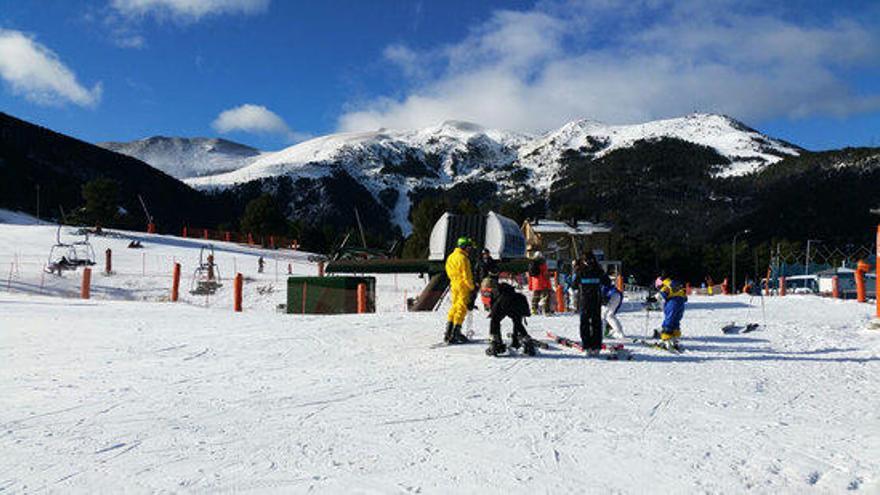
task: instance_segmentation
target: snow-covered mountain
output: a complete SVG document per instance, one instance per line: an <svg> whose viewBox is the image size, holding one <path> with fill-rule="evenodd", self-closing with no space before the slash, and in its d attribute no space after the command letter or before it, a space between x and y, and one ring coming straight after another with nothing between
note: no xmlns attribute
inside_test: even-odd
<svg viewBox="0 0 880 495"><path fill-rule="evenodd" d="M406 230L409 207L408 193L419 187L445 188L476 180L489 181L497 185L500 191L509 194L531 189L545 193L562 172L562 156L572 152L597 158L616 150L629 147L641 140L676 138L714 149L726 163L719 163L717 176L740 175L756 171L789 155L798 155L799 148L764 135L727 116L711 114L693 114L684 117L650 122L636 125L608 125L586 120L575 121L549 133L537 136L486 128L467 122L451 121L419 130L380 130L372 132L334 134L303 142L275 153L267 153L245 166L231 172L188 179L187 183L198 188L225 188L261 179L284 176L294 178L320 179L342 170L359 182L378 198L380 193L389 189L396 190L397 202L391 210L393 220Z"/></svg>
<svg viewBox="0 0 880 495"><path fill-rule="evenodd" d="M187 138L157 136L129 142L112 142L98 143L98 146L139 159L176 178L181 179L225 173L245 167L261 156L263 152L245 145L218 138Z"/></svg>
<svg viewBox="0 0 880 495"><path fill-rule="evenodd" d="M372 132L335 134L310 140L274 153L267 153L245 167L228 173L201 177L186 181L195 186L228 186L262 178L283 175L314 177L326 175L331 168L341 163L355 166L366 172L377 169L406 175L401 166L431 182L456 182L478 176L482 178L506 167L519 166L530 170L538 185L548 185L559 171L558 163L563 153L570 150L599 157L614 150L632 146L636 141L672 137L712 148L731 161L718 175L740 175L756 171L789 155L797 155L800 148L764 135L727 116L711 114L693 114L685 117L631 125L607 125L587 120L574 121L554 131L538 136L488 129L466 122L448 121L438 126L415 130L393 131L382 129ZM413 160L422 161L428 169L420 170L404 163Z"/></svg>
<svg viewBox="0 0 880 495"><path fill-rule="evenodd" d="M532 141L520 149L523 163L538 167L542 164L558 162L564 152L574 150L600 157L612 151L632 146L636 141L672 137L711 148L731 162L720 169L719 176L729 176L742 175L756 171L787 156L798 155L801 149L788 143L768 137L727 116L714 114L692 114L684 117L654 121L633 125L609 125L587 120L575 121Z"/></svg>

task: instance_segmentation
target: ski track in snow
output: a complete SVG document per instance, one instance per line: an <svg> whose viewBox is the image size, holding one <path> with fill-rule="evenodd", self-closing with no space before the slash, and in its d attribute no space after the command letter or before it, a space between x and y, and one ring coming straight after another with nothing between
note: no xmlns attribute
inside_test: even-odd
<svg viewBox="0 0 880 495"><path fill-rule="evenodd" d="M690 492L827 493L880 491L880 332L865 330L872 307L805 296L766 299L766 327L759 301L743 297L691 297L684 320L686 353L678 356L633 345L635 361L589 360L567 349L541 351L537 357L486 358L482 344L429 349L442 335L444 313L402 313L394 286L425 283L414 277L395 281L380 279L380 314L335 316L287 315L273 311L284 291L258 299L259 277L246 284L245 313L231 313L231 295L219 293L214 304L62 299L0 288L0 492L257 492L673 493ZM578 323L576 316L530 317L528 331L536 337L548 330L576 338ZM632 337L645 334L645 314L629 303L620 319ZM763 323L760 331L726 336L720 328L729 321ZM481 311L474 318L477 338L486 335L489 322ZM8 228L0 225L0 255ZM660 324L659 314L651 313L650 329Z"/></svg>

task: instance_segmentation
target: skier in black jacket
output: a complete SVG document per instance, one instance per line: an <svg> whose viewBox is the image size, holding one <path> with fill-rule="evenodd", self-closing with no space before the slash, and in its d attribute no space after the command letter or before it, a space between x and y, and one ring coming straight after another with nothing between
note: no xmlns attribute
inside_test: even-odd
<svg viewBox="0 0 880 495"><path fill-rule="evenodd" d="M601 315L602 299L602 286L610 285L611 281L598 262L593 253L587 253L583 261L576 270L577 280L579 287L580 333L583 347L591 357L598 355L602 347L603 329L603 321Z"/></svg>
<svg viewBox="0 0 880 495"><path fill-rule="evenodd" d="M508 283L499 283L493 293L491 302L490 319L490 329L491 343L485 354L492 356L503 354L507 349L501 336L501 321L505 318L510 318L513 323L513 330L511 342L511 347L516 348L523 347L523 352L528 355L535 355L535 344L525 328L523 319L530 315L529 302L525 295L519 293Z"/></svg>

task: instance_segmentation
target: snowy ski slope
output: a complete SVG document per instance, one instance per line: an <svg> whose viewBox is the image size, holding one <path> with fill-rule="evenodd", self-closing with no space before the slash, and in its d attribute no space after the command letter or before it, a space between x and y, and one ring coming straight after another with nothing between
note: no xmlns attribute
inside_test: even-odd
<svg viewBox="0 0 880 495"><path fill-rule="evenodd" d="M93 300L47 296L24 284L25 261L42 254L55 237L52 226L0 224L0 268L14 268L17 253L23 276L0 286L0 491L12 493L224 492L421 493L824 493L880 492L880 332L866 330L871 306L799 295L761 300L744 297L692 297L684 321L686 353L680 356L634 347L637 360L626 362L591 361L567 350L549 350L536 357L486 358L482 345L429 349L441 337L443 313L403 313L402 292L423 286L417 277L380 278L378 314L333 316L278 314L274 308L283 298L283 273L276 283L270 260L265 274L256 274L256 258L262 251L227 244L217 253L221 269L235 263L246 275L244 313L233 314L227 286L211 302L187 297L179 304L162 302L169 279L159 275L174 257L187 263L197 256L198 241L135 234L144 240L148 277L143 277L140 255L128 255L120 239L95 239L96 250L113 247L120 273L107 277L96 274ZM528 331L537 337L547 330L576 337L576 316L531 317ZM621 317L627 333L638 336L659 323L659 316L628 303ZM724 335L719 329L730 321L762 323L763 329L746 335ZM304 254L292 254L293 272L314 273ZM489 323L479 311L472 322L478 336L485 336Z"/></svg>

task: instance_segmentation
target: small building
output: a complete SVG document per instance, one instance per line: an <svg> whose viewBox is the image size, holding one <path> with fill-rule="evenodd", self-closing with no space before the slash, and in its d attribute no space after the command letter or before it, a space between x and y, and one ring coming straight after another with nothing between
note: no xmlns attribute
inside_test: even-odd
<svg viewBox="0 0 880 495"><path fill-rule="evenodd" d="M596 255L603 267L611 273L621 273L621 262L609 259L610 242L612 229L609 225L583 221L562 222L562 221L541 219L533 221L527 220L522 224L522 231L525 237L527 253L530 258L535 252L540 251L547 261L549 269L555 269L576 259L586 252L592 251Z"/></svg>

